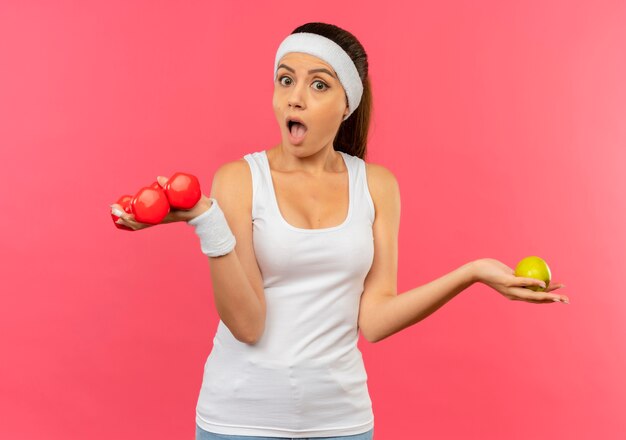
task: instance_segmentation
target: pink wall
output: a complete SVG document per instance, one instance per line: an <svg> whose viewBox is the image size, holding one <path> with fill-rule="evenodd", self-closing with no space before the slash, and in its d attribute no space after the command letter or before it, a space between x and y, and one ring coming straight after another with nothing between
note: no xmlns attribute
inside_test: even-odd
<svg viewBox="0 0 626 440"><path fill-rule="evenodd" d="M545 257L571 303L542 305L509 301L483 284L471 287L424 321L375 345L361 339L375 415L375 439L626 439L626 349L622 265L626 258L624 171L626 160L626 5L623 1L429 2L323 2L4 1L0 6L0 161L4 183L0 195L2 303L0 307L0 438L94 439L193 438L196 400L218 318L213 302L208 265L190 226L175 223L131 234L114 228L108 207L119 195L179 170L196 173L208 194L213 173L221 163L273 146L280 138L271 107L273 60L278 43L297 25L310 21L332 22L356 34L369 53L375 104L369 160L392 169L400 182L402 198L399 268L400 293L422 285L473 259L493 257L512 267L527 254Z"/></svg>

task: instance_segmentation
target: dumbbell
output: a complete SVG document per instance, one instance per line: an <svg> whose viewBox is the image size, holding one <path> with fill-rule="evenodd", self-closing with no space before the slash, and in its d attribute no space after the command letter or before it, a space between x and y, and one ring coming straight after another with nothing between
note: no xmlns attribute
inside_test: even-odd
<svg viewBox="0 0 626 440"><path fill-rule="evenodd" d="M134 196L128 195L123 195L117 200L116 204L121 205L124 211L125 212L130 214L132 211L130 206L130 202ZM123 229L133 231L133 229L124 225L116 223L120 216L111 213L111 216L115 225L119 229ZM114 212L118 212L121 215L117 209L114 209Z"/></svg>
<svg viewBox="0 0 626 440"><path fill-rule="evenodd" d="M171 176L163 187L156 181L149 186L141 188L134 196L128 195L121 196L116 203L122 206L125 212L133 214L136 221L148 224L159 224L169 212L170 208L186 210L193 208L201 198L201 191L198 179L194 175L178 172ZM115 223L116 227L120 229L132 230L134 229ZM119 216L111 214L114 223L118 220Z"/></svg>

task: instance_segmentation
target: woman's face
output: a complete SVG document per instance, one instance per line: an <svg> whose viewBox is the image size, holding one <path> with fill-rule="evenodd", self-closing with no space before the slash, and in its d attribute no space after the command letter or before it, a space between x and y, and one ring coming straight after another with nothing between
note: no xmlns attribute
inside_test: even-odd
<svg viewBox="0 0 626 440"><path fill-rule="evenodd" d="M282 143L284 147L295 146L309 150L313 153L332 142L344 117L348 114L348 106L345 92L334 71L330 65L318 58L311 55L297 52L293 52L285 55L279 62L274 84L273 105L275 115L281 129ZM290 132L288 124L288 117L294 117L301 120L305 127L298 127Z"/></svg>

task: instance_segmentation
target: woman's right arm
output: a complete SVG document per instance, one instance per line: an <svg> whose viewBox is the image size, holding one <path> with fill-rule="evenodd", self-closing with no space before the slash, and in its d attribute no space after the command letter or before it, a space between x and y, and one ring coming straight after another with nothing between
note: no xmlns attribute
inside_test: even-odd
<svg viewBox="0 0 626 440"><path fill-rule="evenodd" d="M210 197L216 199L236 240L235 248L227 254L219 257L208 257L213 288L215 305L220 318L229 329L236 339L244 343L253 344L259 340L264 331L266 312L266 307L262 276L259 269L254 251L252 237L252 179L249 167L245 159L239 159L222 165L214 174Z"/></svg>

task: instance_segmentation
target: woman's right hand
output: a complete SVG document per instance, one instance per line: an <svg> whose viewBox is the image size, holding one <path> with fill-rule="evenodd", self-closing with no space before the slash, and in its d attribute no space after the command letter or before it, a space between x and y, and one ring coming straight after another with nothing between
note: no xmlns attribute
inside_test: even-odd
<svg viewBox="0 0 626 440"><path fill-rule="evenodd" d="M186 222L198 216L208 210L212 203L209 198L201 193L201 197L197 204L192 208L188 210L175 209L171 209L161 222L160 224L170 223L182 221ZM136 221L132 213L126 213L120 204L111 204L112 215L114 208L123 213L116 222L117 223L128 227L134 230L144 229L156 225L143 223ZM162 187L167 183L167 178L159 175L157 178L158 183Z"/></svg>

